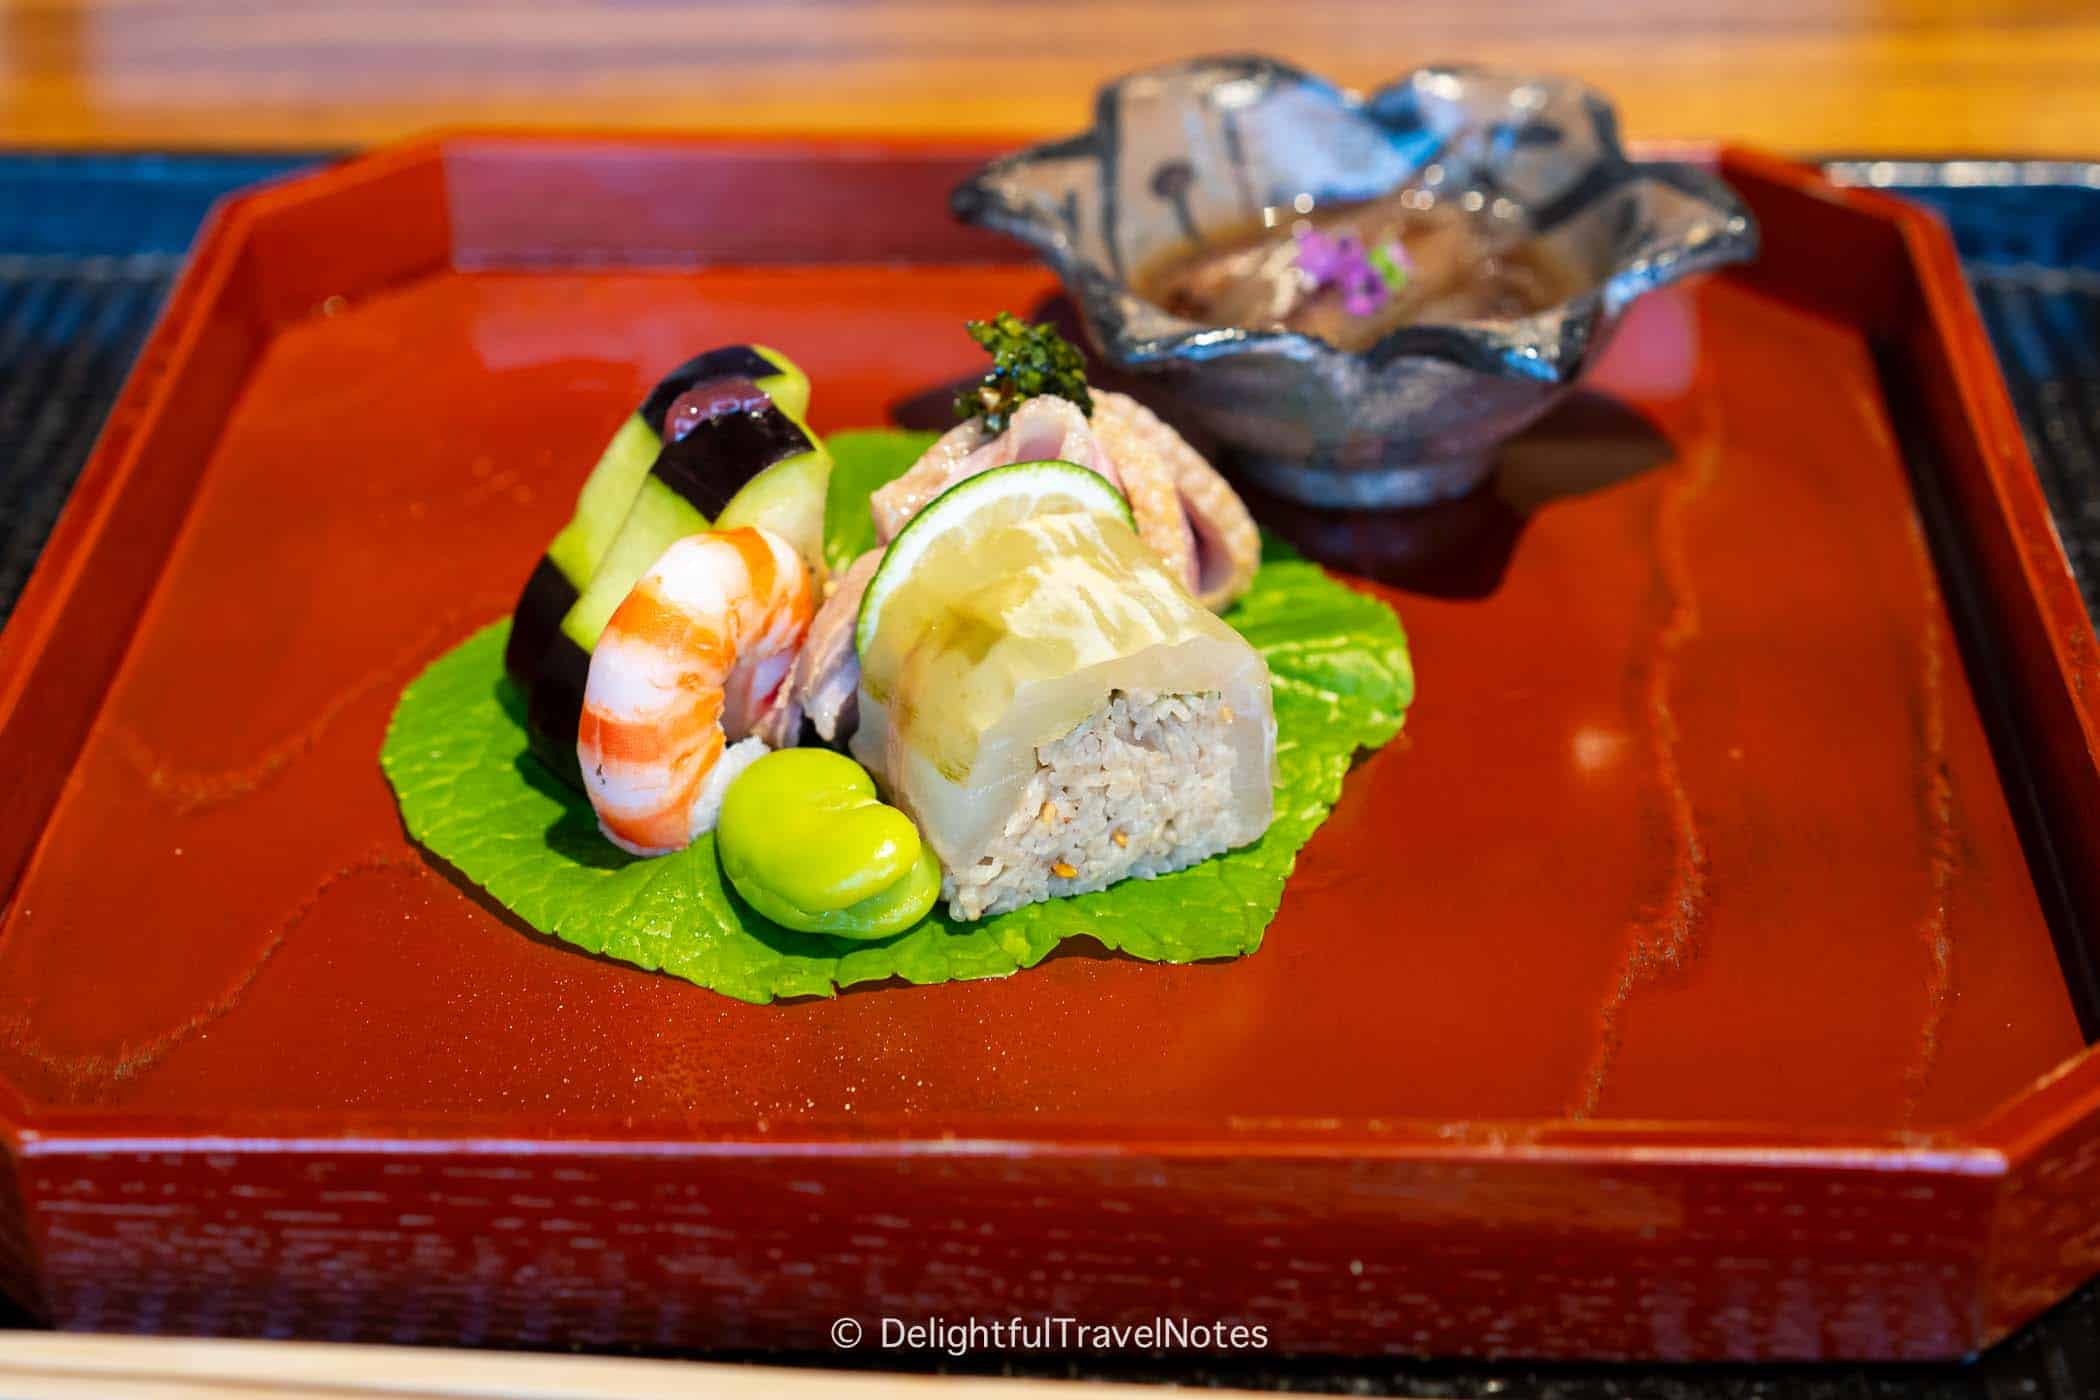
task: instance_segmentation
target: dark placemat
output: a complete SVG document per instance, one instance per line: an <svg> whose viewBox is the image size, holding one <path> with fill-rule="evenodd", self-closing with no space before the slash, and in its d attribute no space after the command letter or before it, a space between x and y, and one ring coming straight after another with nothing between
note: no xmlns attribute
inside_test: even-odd
<svg viewBox="0 0 2100 1400"><path fill-rule="evenodd" d="M0 154L0 621L11 608L208 205L226 191L286 173L320 157ZM2089 608L2100 618L2100 165L2000 161L1920 162L1839 161L1829 167L1841 181L1884 187L1932 204L1953 228L2024 423L2035 461ZM1562 1400L1631 1396L1744 1400L1785 1397L2070 1397L2100 1394L2100 1284L2095 1284L1970 1365L1931 1367L1701 1367L1535 1366L1395 1361L1124 1358L858 1357L855 1364L886 1369L1143 1381L1349 1395L1536 1396ZM839 1355L763 1359L835 1367ZM33 1327L35 1321L0 1304L0 1323Z"/></svg>
<svg viewBox="0 0 2100 1400"><path fill-rule="evenodd" d="M1965 160L1940 162L1836 161L1826 167L1840 182L1885 188L1931 206L1949 223L2004 371L2040 478L2090 614L2100 621L2100 163Z"/></svg>
<svg viewBox="0 0 2100 1400"><path fill-rule="evenodd" d="M182 264L185 249L212 203L227 192L311 163L313 157L284 157L0 154L0 622L10 612L133 359Z"/></svg>

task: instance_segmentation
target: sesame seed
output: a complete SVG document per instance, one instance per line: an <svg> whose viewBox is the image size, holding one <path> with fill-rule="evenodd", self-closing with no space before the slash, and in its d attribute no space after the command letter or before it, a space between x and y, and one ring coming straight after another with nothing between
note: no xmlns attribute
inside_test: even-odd
<svg viewBox="0 0 2100 1400"><path fill-rule="evenodd" d="M1051 866L1053 875L1063 879L1071 879L1076 877L1078 873L1077 869L1064 861L1058 861Z"/></svg>
<svg viewBox="0 0 2100 1400"><path fill-rule="evenodd" d="M1059 819L1059 815L1054 803L1046 800L1042 804L1038 814L1039 821L1048 824L1055 824Z"/></svg>
<svg viewBox="0 0 2100 1400"><path fill-rule="evenodd" d="M1218 712L1220 721L1227 724L1232 723L1235 717L1234 712L1229 704L1221 703Z"/></svg>
<svg viewBox="0 0 2100 1400"><path fill-rule="evenodd" d="M1126 833L1120 830L1112 832L1111 839L1118 847L1127 847L1129 843L1129 839Z"/></svg>

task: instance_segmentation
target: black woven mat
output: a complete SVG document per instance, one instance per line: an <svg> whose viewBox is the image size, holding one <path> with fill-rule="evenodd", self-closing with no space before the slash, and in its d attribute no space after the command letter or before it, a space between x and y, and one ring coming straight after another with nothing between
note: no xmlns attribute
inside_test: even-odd
<svg viewBox="0 0 2100 1400"><path fill-rule="evenodd" d="M307 163L283 158L0 155L0 621L8 615L137 351L182 264L184 251L210 204L226 192Z"/></svg>
<svg viewBox="0 0 2100 1400"><path fill-rule="evenodd" d="M311 159L282 157L0 154L0 620L9 612L206 209L222 192L293 169ZM2100 618L2100 165L2001 162L1909 163L1845 161L1829 168L1842 181L1883 186L1932 204L1953 226L2090 612ZM997 1360L890 1357L876 1363L891 1369L1127 1380L1353 1395L1601 1397L1962 1397L2100 1395L2100 1285L2094 1285L1970 1365L1938 1367L1545 1367L1319 1359L1188 1364L1174 1359ZM835 1367L839 1356L764 1359ZM0 1323L32 1327L32 1319L0 1312Z"/></svg>

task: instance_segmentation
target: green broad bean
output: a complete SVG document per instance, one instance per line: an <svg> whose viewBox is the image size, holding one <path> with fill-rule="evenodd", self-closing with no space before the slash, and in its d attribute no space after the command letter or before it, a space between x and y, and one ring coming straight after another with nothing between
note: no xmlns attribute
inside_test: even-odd
<svg viewBox="0 0 2100 1400"><path fill-rule="evenodd" d="M879 802L871 777L852 759L825 749L799 748L770 753L754 763L728 787L716 828L716 844L725 874L740 896L766 917L790 929L866 939L888 937L918 923L939 896L939 866L905 813Z"/></svg>

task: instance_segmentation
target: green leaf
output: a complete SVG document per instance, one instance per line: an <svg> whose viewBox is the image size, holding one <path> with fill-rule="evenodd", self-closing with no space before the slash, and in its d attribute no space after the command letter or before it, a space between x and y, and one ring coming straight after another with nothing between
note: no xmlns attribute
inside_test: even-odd
<svg viewBox="0 0 2100 1400"><path fill-rule="evenodd" d="M863 943L786 930L757 915L723 881L711 835L678 854L645 860L626 856L600 837L589 802L544 771L527 752L523 705L501 669L508 622L488 625L434 664L404 690L380 755L410 835L532 927L587 949L753 1002L832 993L835 988L893 977L918 984L1007 975L1036 964L1064 939L1084 936L1134 957L1172 963L1240 955L1258 949L1298 853L1334 804L1356 750L1382 745L1399 730L1414 689L1406 641L1397 619L1384 604L1337 583L1312 564L1271 553L1247 597L1225 618L1266 656L1274 682L1280 770L1274 823L1260 841L1175 874L1030 906L971 924L952 921L941 908L920 925L888 941ZM848 449L863 477L873 476L876 443ZM899 442L890 450L908 466L918 453Z"/></svg>
<svg viewBox="0 0 2100 1400"><path fill-rule="evenodd" d="M827 567L834 573L842 572L854 559L877 544L875 528L867 503L873 491L907 471L938 438L938 433L880 429L842 431L825 440L833 460L824 524L824 550Z"/></svg>

